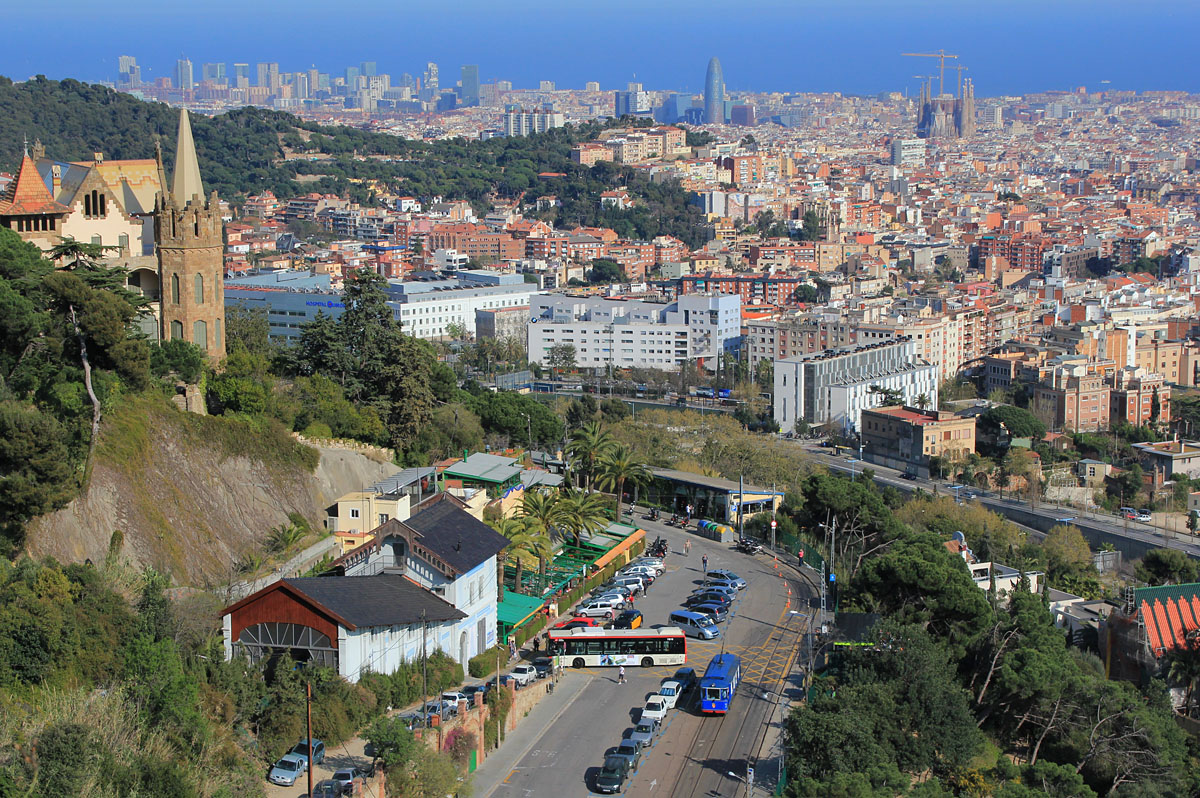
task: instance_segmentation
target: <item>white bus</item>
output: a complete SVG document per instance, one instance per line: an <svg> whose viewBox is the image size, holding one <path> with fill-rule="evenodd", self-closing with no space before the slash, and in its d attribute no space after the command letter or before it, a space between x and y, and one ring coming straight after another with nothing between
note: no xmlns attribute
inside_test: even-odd
<svg viewBox="0 0 1200 798"><path fill-rule="evenodd" d="M648 667L658 665L683 665L686 660L686 638L682 629L676 627L625 629L607 629L599 627L583 627L567 630L551 630L549 634L550 642L550 653L562 657L562 664L573 668L633 665Z"/></svg>

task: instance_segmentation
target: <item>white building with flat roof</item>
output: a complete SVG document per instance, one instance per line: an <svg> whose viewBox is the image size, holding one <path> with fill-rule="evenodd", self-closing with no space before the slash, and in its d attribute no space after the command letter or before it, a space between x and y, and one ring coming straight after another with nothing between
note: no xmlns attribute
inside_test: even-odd
<svg viewBox="0 0 1200 798"><path fill-rule="evenodd" d="M522 275L501 273L484 270L460 270L452 280L439 277L404 281L390 281L387 290L390 301L396 309L404 331L418 338L435 339L447 336L450 325L461 325L469 335L476 335L476 312L480 310L511 308L529 305L531 296L539 292L536 285L525 282Z"/></svg>
<svg viewBox="0 0 1200 798"><path fill-rule="evenodd" d="M885 390L899 392L901 404L918 405L918 398L924 395L930 407L938 407L938 368L916 356L914 341L904 337L891 341L832 349L774 361L774 417L783 433L794 432L797 422L803 421L812 426L833 423L848 432L859 430L862 410L886 404L878 392Z"/></svg>
<svg viewBox="0 0 1200 798"><path fill-rule="evenodd" d="M648 368L676 371L682 363L693 361L710 370L715 370L719 353L735 351L740 339L741 301L738 295L687 295L670 304L641 301L555 295L532 296L528 332L528 354L530 361L544 365L552 347L565 344L574 347L576 366L599 371L608 368Z"/></svg>

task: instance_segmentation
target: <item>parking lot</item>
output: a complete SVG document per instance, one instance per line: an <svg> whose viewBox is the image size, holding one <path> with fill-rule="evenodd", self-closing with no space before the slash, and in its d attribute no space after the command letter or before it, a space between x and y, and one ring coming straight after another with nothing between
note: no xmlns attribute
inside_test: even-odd
<svg viewBox="0 0 1200 798"><path fill-rule="evenodd" d="M755 759L768 720L777 717L780 695L790 688L797 642L808 618L807 587L792 568L776 568L769 555L745 555L723 545L640 518L637 523L648 531L648 541L661 534L672 543L665 571L636 603L647 626L666 625L669 616L693 590L703 584L702 556L707 553L709 570L725 568L748 580L750 587L740 592L718 640L687 639L687 664L701 675L710 660L724 649L742 658L742 683L727 716L701 716L696 706L697 691L689 693L680 708L668 711L661 733L626 786L623 794L692 796L734 793L746 765ZM566 669L563 686L575 680L585 680L574 700L540 730L505 775L487 772L496 765L486 761L477 779L479 798L525 798L532 795L595 795L595 779L609 754L637 723L646 698L657 691L662 681L674 673L675 667L626 668L627 683L619 685L617 668ZM690 556L683 556L683 542L691 539Z"/></svg>

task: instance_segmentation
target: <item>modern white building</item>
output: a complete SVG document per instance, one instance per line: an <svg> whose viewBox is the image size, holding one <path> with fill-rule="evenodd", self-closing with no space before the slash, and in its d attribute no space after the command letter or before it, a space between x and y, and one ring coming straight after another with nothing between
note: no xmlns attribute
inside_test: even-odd
<svg viewBox="0 0 1200 798"><path fill-rule="evenodd" d="M640 301L554 295L538 295L531 298L528 350L529 361L544 364L552 347L565 344L574 347L576 366L599 371L610 368L650 368L673 371L689 360L714 371L719 353L735 351L740 339L741 301L738 295L687 295L670 304Z"/></svg>
<svg viewBox="0 0 1200 798"><path fill-rule="evenodd" d="M930 407L938 407L938 368L916 356L915 342L904 337L875 344L851 346L774 361L774 417L783 433L793 432L798 421L814 426L831 422L850 432L859 430L862 410L883 404L877 391L892 390L900 394L902 404L917 405L919 396L925 395Z"/></svg>
<svg viewBox="0 0 1200 798"><path fill-rule="evenodd" d="M545 132L553 128L563 127L565 123L565 116L561 113L549 111L537 111L509 110L505 112L504 125L504 136L511 136L526 135Z"/></svg>
<svg viewBox="0 0 1200 798"><path fill-rule="evenodd" d="M476 311L516 307L528 305L531 297L538 292L537 286L526 282L522 275L502 273L484 270L461 270L453 279L435 278L404 281L389 281L388 293L404 331L419 338L434 339L446 336L448 327L453 324L461 325L471 335L476 334Z"/></svg>
<svg viewBox="0 0 1200 798"><path fill-rule="evenodd" d="M926 155L926 140L918 138L893 138L891 145L891 165L898 166L919 166L924 163Z"/></svg>

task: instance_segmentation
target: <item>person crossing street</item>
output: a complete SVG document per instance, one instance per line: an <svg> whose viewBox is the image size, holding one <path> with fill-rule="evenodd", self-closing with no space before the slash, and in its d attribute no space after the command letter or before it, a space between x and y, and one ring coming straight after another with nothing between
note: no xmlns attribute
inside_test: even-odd
<svg viewBox="0 0 1200 798"><path fill-rule="evenodd" d="M685 542L684 550L685 556L690 556L690 539Z"/></svg>
<svg viewBox="0 0 1200 798"><path fill-rule="evenodd" d="M702 556L702 562L703 572L706 577L707 575L707 571L708 559L707 554Z"/></svg>
<svg viewBox="0 0 1200 798"><path fill-rule="evenodd" d="M625 669L623 665L619 667L618 676L618 684L624 684L626 680L625 675Z"/></svg>

